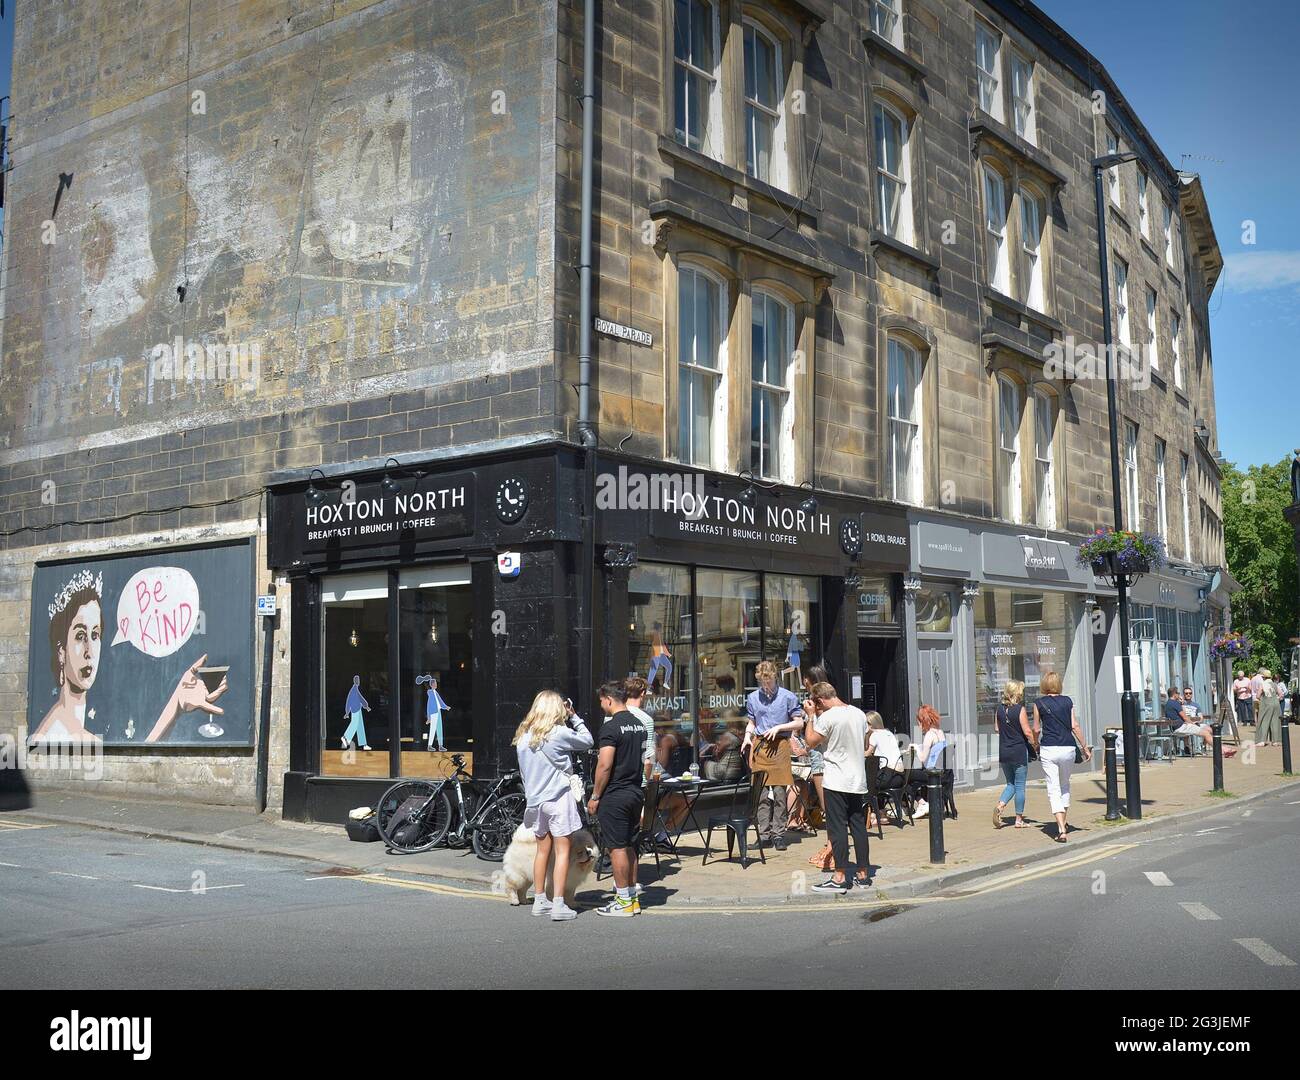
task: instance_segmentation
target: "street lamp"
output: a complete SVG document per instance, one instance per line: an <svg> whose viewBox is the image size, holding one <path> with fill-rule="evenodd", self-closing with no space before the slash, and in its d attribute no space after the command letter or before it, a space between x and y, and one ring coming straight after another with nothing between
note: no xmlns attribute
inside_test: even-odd
<svg viewBox="0 0 1300 1080"><path fill-rule="evenodd" d="M1107 371L1107 390L1114 518L1116 530L1123 529L1117 395L1118 366L1113 357L1108 246L1106 236L1107 216L1103 178L1103 171L1137 159L1135 152L1106 154L1092 161L1099 240L1099 254L1103 328ZM1119 616L1122 681L1121 716L1124 744L1126 810L1129 820L1141 819L1141 806L1138 719L1138 700L1132 686L1130 666L1130 637L1127 574L1120 573L1116 575Z"/></svg>

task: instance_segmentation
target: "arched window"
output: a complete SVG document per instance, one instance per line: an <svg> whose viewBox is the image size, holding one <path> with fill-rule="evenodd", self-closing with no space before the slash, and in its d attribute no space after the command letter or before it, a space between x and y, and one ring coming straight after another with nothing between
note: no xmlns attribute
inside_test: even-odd
<svg viewBox="0 0 1300 1080"><path fill-rule="evenodd" d="M1021 284L1024 304L1038 311L1046 312L1044 276L1044 263L1042 257L1044 202L1039 193L1031 186L1022 185L1019 192L1021 217L1020 241L1021 253Z"/></svg>
<svg viewBox="0 0 1300 1080"><path fill-rule="evenodd" d="M793 479L793 423L790 381L790 361L794 348L794 318L792 308L772 294L755 290L752 296L751 360L752 364L751 429L750 469L755 476L788 482Z"/></svg>
<svg viewBox="0 0 1300 1080"><path fill-rule="evenodd" d="M1006 183L1002 174L986 161L983 166L986 255L988 281L993 288L1007 296L1010 291L1009 257L1007 247L1007 202Z"/></svg>
<svg viewBox="0 0 1300 1080"><path fill-rule="evenodd" d="M996 457L998 509L1004 520L1018 523L1022 520L1021 501L1021 485L1020 428L1022 413L1021 389L1018 383L1003 374L997 378L998 401L997 424L998 441Z"/></svg>
<svg viewBox="0 0 1300 1080"><path fill-rule="evenodd" d="M674 0L674 110L676 139L690 148L722 161L724 151L721 126L722 112L719 87L719 65L721 54L717 12L710 0Z"/></svg>
<svg viewBox="0 0 1300 1080"><path fill-rule="evenodd" d="M908 142L909 130L908 120L899 112L881 101L876 101L873 110L877 207L877 227L887 235L908 244L912 243L912 215L909 180Z"/></svg>
<svg viewBox="0 0 1300 1080"><path fill-rule="evenodd" d="M726 402L724 390L725 356L725 309L726 291L721 281L697 267L682 265L678 272L678 367L679 371L678 412L678 454L682 462L710 468L720 464L720 455L715 452L715 445L726 433Z"/></svg>
<svg viewBox="0 0 1300 1080"><path fill-rule="evenodd" d="M771 35L750 20L744 23L744 89L746 153L746 172L759 180L781 187L788 186L784 144L784 100L785 82L780 45Z"/></svg>
<svg viewBox="0 0 1300 1080"><path fill-rule="evenodd" d="M1034 393L1035 445L1035 522L1040 528L1051 529L1057 527L1055 458L1054 446L1057 418L1056 402L1053 395L1043 389Z"/></svg>
<svg viewBox="0 0 1300 1080"><path fill-rule="evenodd" d="M923 456L921 444L922 423L921 360L918 351L901 338L892 336L887 341L888 366L887 399L888 428L887 435L887 491L894 501L918 505L923 502Z"/></svg>

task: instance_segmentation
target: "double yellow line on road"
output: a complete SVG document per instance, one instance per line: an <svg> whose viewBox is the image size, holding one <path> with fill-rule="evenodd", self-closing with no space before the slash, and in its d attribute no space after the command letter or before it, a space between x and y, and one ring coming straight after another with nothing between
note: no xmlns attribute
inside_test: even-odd
<svg viewBox="0 0 1300 1080"><path fill-rule="evenodd" d="M1028 868L991 879L967 890L944 895L931 895L913 898L884 898L865 901L850 900L792 901L753 905L727 904L692 904L646 907L642 913L663 916L843 911L847 908L865 910L887 907L904 907L969 899L1010 888L1108 858L1136 847L1137 843L1113 843L1091 848L1076 855L1052 860L1048 865ZM362 874L338 879L387 886L467 899L506 902L507 896L489 891L459 887L383 874Z"/></svg>

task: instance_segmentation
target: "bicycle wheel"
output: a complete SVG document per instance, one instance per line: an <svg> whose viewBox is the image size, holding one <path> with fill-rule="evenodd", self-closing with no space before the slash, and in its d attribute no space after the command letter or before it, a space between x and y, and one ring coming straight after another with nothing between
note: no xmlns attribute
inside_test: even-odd
<svg viewBox="0 0 1300 1080"><path fill-rule="evenodd" d="M501 861L517 828L522 823L526 806L526 798L521 794L508 794L494 801L486 810L477 824L473 827L472 844L475 854L481 859L489 861Z"/></svg>
<svg viewBox="0 0 1300 1080"><path fill-rule="evenodd" d="M414 853L426 851L444 841L452 820L452 804L444 787L422 780L406 780L393 785L380 800L376 812L376 823L382 839L390 849L403 853Z"/></svg>

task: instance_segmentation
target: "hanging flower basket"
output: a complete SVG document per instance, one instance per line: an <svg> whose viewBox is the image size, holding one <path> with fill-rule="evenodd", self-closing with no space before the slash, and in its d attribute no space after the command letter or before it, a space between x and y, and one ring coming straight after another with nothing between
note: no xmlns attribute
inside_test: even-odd
<svg viewBox="0 0 1300 1080"><path fill-rule="evenodd" d="M1233 661L1249 659L1253 651L1253 642L1241 632L1231 631L1221 634L1212 641L1210 648L1210 657L1215 660L1226 659Z"/></svg>
<svg viewBox="0 0 1300 1080"><path fill-rule="evenodd" d="M1090 567L1095 575L1113 585L1121 575L1131 582L1142 575L1165 565L1166 559L1164 544L1160 538L1151 534L1100 527L1093 535L1079 545L1078 560L1080 565Z"/></svg>

